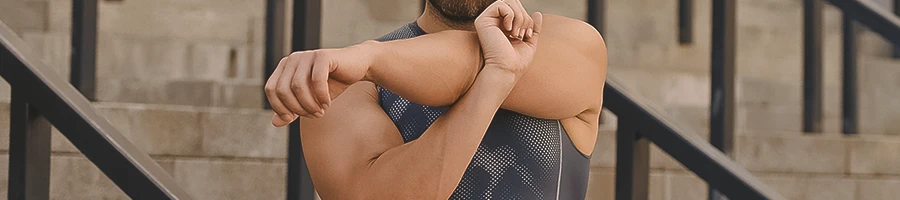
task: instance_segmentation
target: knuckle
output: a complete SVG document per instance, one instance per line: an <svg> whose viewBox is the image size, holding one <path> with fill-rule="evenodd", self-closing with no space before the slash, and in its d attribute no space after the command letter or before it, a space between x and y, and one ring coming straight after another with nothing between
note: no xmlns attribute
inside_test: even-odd
<svg viewBox="0 0 900 200"><path fill-rule="evenodd" d="M305 85L301 82L303 81L294 81L290 84L290 88L294 91L303 91L301 90L305 88Z"/></svg>
<svg viewBox="0 0 900 200"><path fill-rule="evenodd" d="M266 84L264 88L264 91L267 93L271 94L276 92L276 87L274 87L274 86L270 84Z"/></svg>
<svg viewBox="0 0 900 200"><path fill-rule="evenodd" d="M292 92L291 92L290 88L279 88L276 92L276 94L279 98L286 99L291 97L292 96Z"/></svg>

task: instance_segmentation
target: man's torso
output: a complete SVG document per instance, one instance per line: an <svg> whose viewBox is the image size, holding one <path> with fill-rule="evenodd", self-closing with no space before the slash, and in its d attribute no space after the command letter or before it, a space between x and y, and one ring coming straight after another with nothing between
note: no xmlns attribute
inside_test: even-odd
<svg viewBox="0 0 900 200"><path fill-rule="evenodd" d="M558 120L549 120L530 117L508 110L500 109L496 114L471 162L450 199L584 199L589 171L589 157L582 154L576 149ZM439 117L447 111L449 107L435 107L420 105L409 101L384 88L378 87L380 105L399 129L405 143L417 139ZM426 34L416 23L412 23L378 39L385 41L411 38Z"/></svg>

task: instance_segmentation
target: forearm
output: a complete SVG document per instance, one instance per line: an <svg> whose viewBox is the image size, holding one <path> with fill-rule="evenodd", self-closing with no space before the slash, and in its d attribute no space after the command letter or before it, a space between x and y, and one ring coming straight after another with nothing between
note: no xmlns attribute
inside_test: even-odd
<svg viewBox="0 0 900 200"><path fill-rule="evenodd" d="M470 87L482 65L481 49L476 33L467 31L443 31L410 39L385 42L373 42L357 45L361 48L367 48L369 52L375 53L374 59L366 76L367 79L412 101L420 104L432 106L443 106L453 104Z"/></svg>
<svg viewBox="0 0 900 200"><path fill-rule="evenodd" d="M495 113L512 89L515 83L513 74L487 67L476 79L471 89L450 110L431 125L420 138L407 144L388 150L372 162L365 180L359 183L366 184L361 187L377 194L365 198L377 197L398 198L424 198L445 199L449 197L460 180L469 162L474 155ZM398 191L402 187L406 192ZM405 193L413 190L413 194Z"/></svg>

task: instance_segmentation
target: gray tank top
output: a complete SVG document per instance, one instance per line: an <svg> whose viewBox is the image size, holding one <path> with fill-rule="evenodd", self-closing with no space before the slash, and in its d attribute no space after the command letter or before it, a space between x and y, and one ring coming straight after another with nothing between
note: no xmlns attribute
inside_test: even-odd
<svg viewBox="0 0 900 200"><path fill-rule="evenodd" d="M450 199L561 199L565 200L584 199L588 182L590 158L577 150L558 120L541 119L527 116L508 110L500 109L496 114L475 154ZM380 105L398 128L405 142L410 142L418 138L439 117L447 111L450 107L433 107L416 104L382 87L378 87ZM427 34L414 22L378 39L380 41L387 41L411 38Z"/></svg>

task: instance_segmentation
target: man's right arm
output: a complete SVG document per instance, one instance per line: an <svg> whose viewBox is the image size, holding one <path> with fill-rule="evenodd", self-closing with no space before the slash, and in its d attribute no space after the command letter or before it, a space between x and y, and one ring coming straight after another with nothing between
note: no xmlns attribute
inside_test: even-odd
<svg viewBox="0 0 900 200"><path fill-rule="evenodd" d="M437 119L417 140L404 144L396 127L378 105L375 87L371 82L362 82L353 85L339 98L332 103L329 114L317 119L301 118L301 134L304 151L314 183L320 194L327 199L448 199L456 187L500 105L513 88L517 75L492 67L487 67L479 73L472 88L448 112Z"/></svg>

